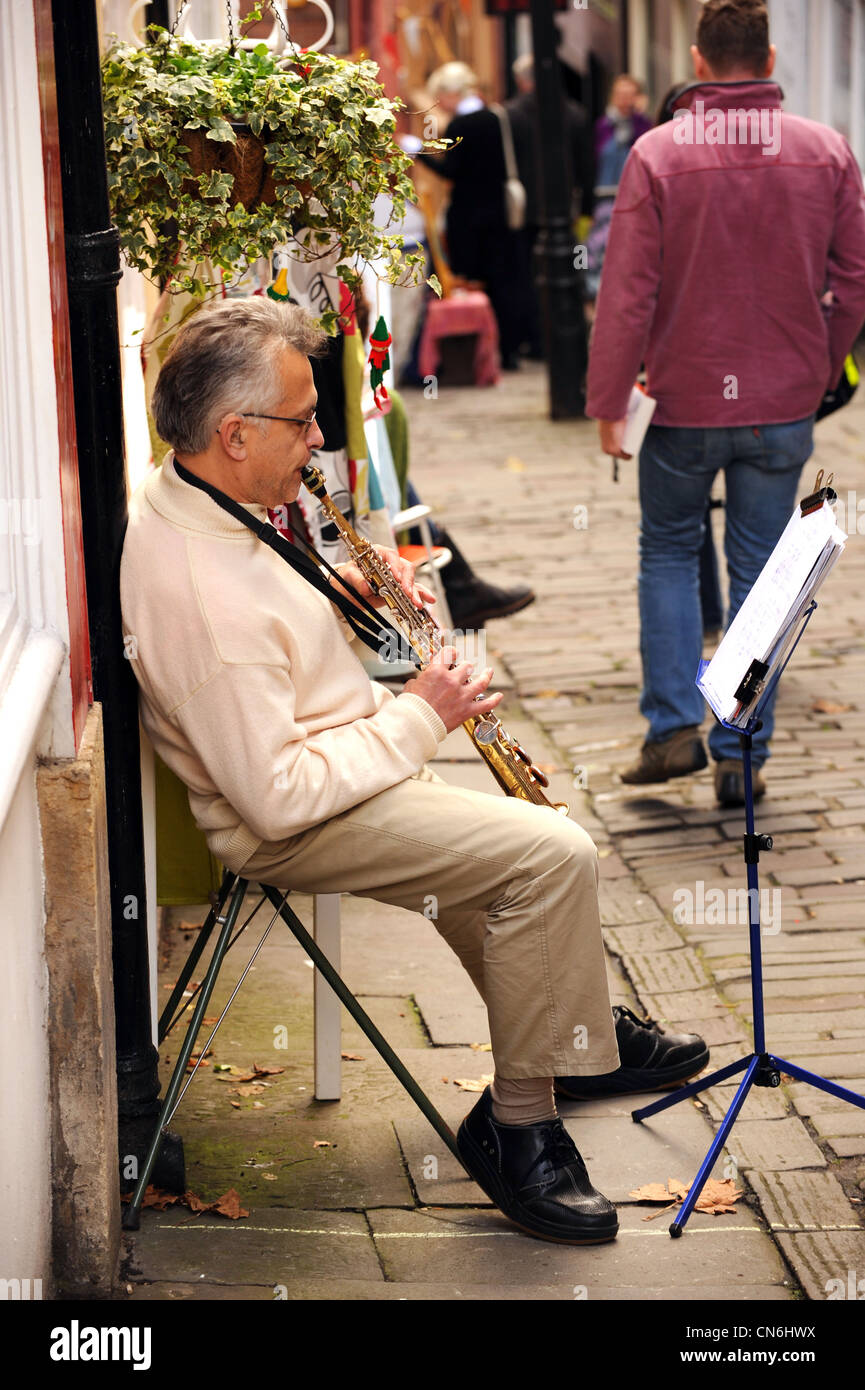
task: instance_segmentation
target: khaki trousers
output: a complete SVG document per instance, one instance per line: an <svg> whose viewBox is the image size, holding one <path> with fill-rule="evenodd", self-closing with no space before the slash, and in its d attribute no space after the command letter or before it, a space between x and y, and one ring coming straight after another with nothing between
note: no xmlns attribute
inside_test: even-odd
<svg viewBox="0 0 865 1390"><path fill-rule="evenodd" d="M346 892L426 914L459 958L487 1005L496 1074L508 1079L607 1073L619 1067L599 917L597 853L589 835L565 815L515 799L453 787L425 767L418 775L301 834L280 842L264 842L237 872L254 881L304 892Z"/></svg>

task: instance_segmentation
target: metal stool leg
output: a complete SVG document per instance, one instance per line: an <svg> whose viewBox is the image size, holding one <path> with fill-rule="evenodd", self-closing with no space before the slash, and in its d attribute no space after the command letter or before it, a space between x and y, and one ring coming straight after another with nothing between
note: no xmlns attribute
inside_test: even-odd
<svg viewBox="0 0 865 1390"><path fill-rule="evenodd" d="M194 970L209 940L216 922L220 920L236 876L226 869L220 886L216 908L212 907L181 970L179 977L159 1020L158 1031L158 1043L161 1044L165 1037Z"/></svg>
<svg viewBox="0 0 865 1390"><path fill-rule="evenodd" d="M175 1066L156 1125L149 1150L131 1201L123 1212L122 1225L124 1230L138 1230L140 1222L140 1210L148 1182L160 1150L164 1134L184 1078L185 1072L206 1012L247 886L247 880L237 878L228 912L215 918L221 923L221 932Z"/></svg>

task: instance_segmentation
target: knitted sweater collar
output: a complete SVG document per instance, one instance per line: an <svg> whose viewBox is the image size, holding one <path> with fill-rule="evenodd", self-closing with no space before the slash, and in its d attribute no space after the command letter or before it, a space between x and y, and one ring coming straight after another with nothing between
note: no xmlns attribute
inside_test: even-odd
<svg viewBox="0 0 865 1390"><path fill-rule="evenodd" d="M183 481L175 471L173 451L166 455L162 465L149 475L145 483L145 496L154 509L170 523L180 528L231 539L248 539L251 534L247 526L229 514L207 494ZM262 522L267 518L267 508L260 504L245 502L244 506Z"/></svg>

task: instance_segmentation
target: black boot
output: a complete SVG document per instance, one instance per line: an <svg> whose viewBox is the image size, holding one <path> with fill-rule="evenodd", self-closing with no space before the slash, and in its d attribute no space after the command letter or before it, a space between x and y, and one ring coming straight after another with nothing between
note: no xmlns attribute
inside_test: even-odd
<svg viewBox="0 0 865 1390"><path fill-rule="evenodd" d="M476 575L450 535L442 528L436 527L435 542L450 549L453 559L442 569L441 574L454 629L465 631L481 628L487 620L506 616L520 611L534 602L536 596L531 588L525 585L504 589L485 582Z"/></svg>

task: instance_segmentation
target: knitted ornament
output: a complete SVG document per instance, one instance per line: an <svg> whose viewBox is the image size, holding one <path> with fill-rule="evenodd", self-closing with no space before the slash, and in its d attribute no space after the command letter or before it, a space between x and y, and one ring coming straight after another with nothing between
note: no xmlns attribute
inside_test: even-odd
<svg viewBox="0 0 865 1390"><path fill-rule="evenodd" d="M385 323L384 317L380 314L370 339L370 348L368 360L371 366L370 381L376 406L379 410L383 410L383 401L388 400L388 392L383 383L384 373L391 365L388 351L392 338Z"/></svg>
<svg viewBox="0 0 865 1390"><path fill-rule="evenodd" d="M278 302L284 302L288 301L290 297L287 268L284 265L278 272L276 279L267 289L267 296Z"/></svg>

